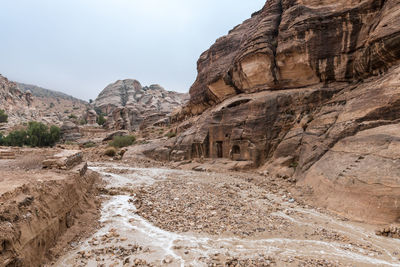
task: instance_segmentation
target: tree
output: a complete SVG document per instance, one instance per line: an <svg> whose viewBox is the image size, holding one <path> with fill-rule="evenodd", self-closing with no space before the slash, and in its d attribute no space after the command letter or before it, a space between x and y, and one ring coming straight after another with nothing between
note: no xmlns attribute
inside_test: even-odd
<svg viewBox="0 0 400 267"><path fill-rule="evenodd" d="M27 132L24 130L17 130L10 132L4 139L3 137L4 143L4 145L9 146L17 146L21 147L27 144L28 143Z"/></svg>
<svg viewBox="0 0 400 267"><path fill-rule="evenodd" d="M91 99L89 99L89 103L92 104L93 102L93 100Z"/></svg>
<svg viewBox="0 0 400 267"><path fill-rule="evenodd" d="M7 122L8 120L8 116L5 112L4 110L0 110L0 123Z"/></svg>
<svg viewBox="0 0 400 267"><path fill-rule="evenodd" d="M53 146L59 141L61 136L61 132L59 127L53 125L53 126L50 127L50 141L49 145L52 146Z"/></svg>
<svg viewBox="0 0 400 267"><path fill-rule="evenodd" d="M29 141L29 145L33 147L42 147L48 145L50 137L48 131L48 127L42 123L38 122L29 122L27 132Z"/></svg>
<svg viewBox="0 0 400 267"><path fill-rule="evenodd" d="M106 121L105 116L104 118L103 114L100 114L97 119L97 123L100 125L104 125Z"/></svg>
<svg viewBox="0 0 400 267"><path fill-rule="evenodd" d="M37 122L29 122L27 133L28 137L28 145L32 146L33 147L37 147L54 146L56 142L60 141L60 128L56 126L51 126L50 129L45 125L43 123Z"/></svg>
<svg viewBox="0 0 400 267"><path fill-rule="evenodd" d="M0 132L0 145L11 146L22 146L26 145L34 147L39 147L54 146L60 139L60 128L56 126L51 126L50 128L44 124L39 122L29 122L27 129L17 130L11 131L7 136L3 136Z"/></svg>

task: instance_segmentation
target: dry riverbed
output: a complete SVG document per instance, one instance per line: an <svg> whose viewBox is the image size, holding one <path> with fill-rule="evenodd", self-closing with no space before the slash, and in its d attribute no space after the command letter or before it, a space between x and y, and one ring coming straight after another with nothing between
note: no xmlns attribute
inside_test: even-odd
<svg viewBox="0 0 400 267"><path fill-rule="evenodd" d="M105 164L91 164L91 169L100 173L107 184L103 190L104 200L100 222L102 227L87 240L77 243L72 251L59 258L53 266L400 266L400 240L376 236L374 232L375 227L350 222L327 212L307 206L291 196L288 189L292 186L289 182L278 180L274 181L255 174L237 173L214 173L152 168L136 168L109 163Z"/></svg>

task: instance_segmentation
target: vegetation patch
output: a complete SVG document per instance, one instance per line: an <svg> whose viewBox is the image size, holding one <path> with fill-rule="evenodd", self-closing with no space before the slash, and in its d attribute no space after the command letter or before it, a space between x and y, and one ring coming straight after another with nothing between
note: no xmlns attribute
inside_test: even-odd
<svg viewBox="0 0 400 267"><path fill-rule="evenodd" d="M33 147L51 147L55 145L60 139L60 128L56 126L51 126L50 128L46 125L42 123L38 122L29 122L27 129L15 130L11 132L6 136L0 135L0 145L7 146L17 146L21 147L25 145Z"/></svg>
<svg viewBox="0 0 400 267"><path fill-rule="evenodd" d="M168 132L165 136L169 138L171 138L176 137L176 133L171 131L172 132Z"/></svg>
<svg viewBox="0 0 400 267"><path fill-rule="evenodd" d="M0 110L0 123L3 123L8 121L8 116L5 112L4 110Z"/></svg>
<svg viewBox="0 0 400 267"><path fill-rule="evenodd" d="M117 151L116 150L114 147L110 147L105 150L104 155L111 157L114 157L115 156Z"/></svg>
<svg viewBox="0 0 400 267"><path fill-rule="evenodd" d="M119 148L126 147L131 145L135 142L136 138L136 137L132 135L127 135L129 136L114 136L113 141L112 140L109 144L114 147Z"/></svg>

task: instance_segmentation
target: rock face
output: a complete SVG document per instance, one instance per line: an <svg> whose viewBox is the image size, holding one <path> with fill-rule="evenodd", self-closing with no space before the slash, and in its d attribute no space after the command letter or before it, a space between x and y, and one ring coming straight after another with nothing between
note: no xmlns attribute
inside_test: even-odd
<svg viewBox="0 0 400 267"><path fill-rule="evenodd" d="M77 117L86 110L86 103L82 101L61 93L41 88L36 86L16 83L10 81L6 78L0 75L0 109L5 110L8 116L8 122L2 126L2 129L7 131L18 125L31 121L37 121L49 124L61 126L64 120L68 119L69 115L74 115Z"/></svg>
<svg viewBox="0 0 400 267"><path fill-rule="evenodd" d="M138 81L129 79L127 80L120 80L106 87L100 94L94 103L95 107L100 110L108 116L106 127L115 130L138 130L145 120L148 126L166 117L175 109L186 103L189 97L187 94L184 94L168 91L158 85L152 85L148 87L143 87Z"/></svg>
<svg viewBox="0 0 400 267"><path fill-rule="evenodd" d="M174 121L181 122L177 127L178 136L161 147L148 151L146 155L160 155L167 160L179 160L203 157L253 161L253 167L258 167L272 175L294 177L315 202L359 220L374 222L391 222L400 220L400 182L398 144L399 140L398 129L400 121L400 3L396 0L377 1L373 0L355 1L269 0L262 10L221 38L207 51L202 54L198 62L198 76L190 91L190 102L174 115Z"/></svg>
<svg viewBox="0 0 400 267"><path fill-rule="evenodd" d="M65 141L76 141L80 138L82 137L78 126L74 123L70 121L65 121L61 127L60 129L61 131L62 140Z"/></svg>
<svg viewBox="0 0 400 267"><path fill-rule="evenodd" d="M8 116L8 125L11 126L15 125L32 120L37 120L40 116L38 111L33 105L34 99L30 91L24 92L20 91L15 83L10 81L6 78L0 75L0 109L5 110Z"/></svg>
<svg viewBox="0 0 400 267"><path fill-rule="evenodd" d="M394 0L343 1L285 0L269 0L261 11L254 14L252 18L235 28L226 36L221 38L207 51L202 54L198 62L198 76L190 91L191 99L186 111L197 115L209 107L234 95L265 90L273 90L303 87L334 82L351 82L381 73L397 63L400 53L398 32L399 18L398 1Z"/></svg>

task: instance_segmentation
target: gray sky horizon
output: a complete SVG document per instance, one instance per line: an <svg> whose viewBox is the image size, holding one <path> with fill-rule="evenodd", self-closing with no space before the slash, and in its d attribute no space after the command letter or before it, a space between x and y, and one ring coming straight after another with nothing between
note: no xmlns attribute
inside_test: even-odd
<svg viewBox="0 0 400 267"><path fill-rule="evenodd" d="M94 99L110 83L123 79L137 79L142 85L159 84L169 91L187 92L197 76L196 64L200 54L206 50L219 38L263 7L265 0L252 0L248 1L234 0L168 0L30 0L2 0L0 11L0 33L2 37L0 44L0 74L14 81L31 84L66 93L85 100Z"/></svg>

